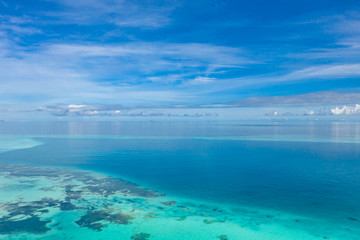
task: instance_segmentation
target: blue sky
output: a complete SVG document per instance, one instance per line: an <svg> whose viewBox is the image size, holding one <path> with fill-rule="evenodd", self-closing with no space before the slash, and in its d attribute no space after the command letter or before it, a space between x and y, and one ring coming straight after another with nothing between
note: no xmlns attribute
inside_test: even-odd
<svg viewBox="0 0 360 240"><path fill-rule="evenodd" d="M247 98L257 98L267 105L274 100L273 96L284 96L283 101L298 99L294 106L323 105L336 105L335 97L339 104L357 104L360 94L360 2L355 0L329 1L316 0L284 1L246 0L232 1L200 0L184 1L86 0L48 0L18 1L0 0L0 105L2 114L21 111L24 117L32 111L53 113L49 109L58 109L62 111L70 106L91 106L108 111L125 110L136 108L159 108L179 106L186 109L195 106L219 106L235 102L247 103ZM318 94L331 100L328 104L325 100L318 104L311 99L319 99ZM307 96L304 101L293 95ZM274 101L274 108L280 103Z"/></svg>

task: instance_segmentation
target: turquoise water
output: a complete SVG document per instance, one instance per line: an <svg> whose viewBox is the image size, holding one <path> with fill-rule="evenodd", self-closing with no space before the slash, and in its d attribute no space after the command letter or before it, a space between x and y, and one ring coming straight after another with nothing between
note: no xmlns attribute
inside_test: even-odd
<svg viewBox="0 0 360 240"><path fill-rule="evenodd" d="M199 214L191 215L182 215L175 211L170 213L165 208L158 216L145 223L134 221L133 225L150 233L149 239L221 239L222 234L215 231L224 232L223 239L360 239L360 123L274 123L188 122L175 123L169 122L100 122L66 123L56 123L1 123L0 129L2 136L0 159L1 163L24 164L35 167L75 169L87 170L129 180L147 188L166 194L167 201L172 200L182 204L186 208L194 208ZM88 230L87 234L95 239L112 236L129 230L109 226L100 233ZM32 192L28 185L20 183L12 186L18 194ZM75 237L85 233L72 227L62 231ZM160 202L148 200L146 204L136 203L145 208L156 208ZM200 214L217 208L216 214L210 213L215 219L203 219L208 213ZM72 216L60 215L64 218L79 218L81 213L74 211ZM165 224L167 231L160 233ZM183 231L189 231L187 236L182 235ZM130 239L130 232L123 239ZM181 219L186 217L186 221L174 221ZM29 236L22 233L21 237Z"/></svg>

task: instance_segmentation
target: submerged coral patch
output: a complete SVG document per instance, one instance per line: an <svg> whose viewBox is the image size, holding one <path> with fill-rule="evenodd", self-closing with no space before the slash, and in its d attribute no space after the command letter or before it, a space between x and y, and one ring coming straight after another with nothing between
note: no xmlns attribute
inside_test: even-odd
<svg viewBox="0 0 360 240"><path fill-rule="evenodd" d="M26 232L31 233L37 234L39 233L43 233L51 229L46 226L46 225L52 221L48 220L40 220L40 217L34 216L29 216L31 217L19 220L10 220L9 218L5 217L0 219L0 234L9 234Z"/></svg>
<svg viewBox="0 0 360 240"><path fill-rule="evenodd" d="M43 233L49 230L49 229L46 225L52 221L48 220L41 220L41 215L47 213L49 210L45 208L57 206L57 203L54 199L45 198L37 201L27 202L18 202L5 204L1 204L2 209L6 210L7 214L0 218L0 234L7 234L23 232L38 233Z"/></svg>
<svg viewBox="0 0 360 240"><path fill-rule="evenodd" d="M96 231L100 231L106 226L105 224L100 222L106 222L118 224L128 224L133 217L132 217L128 214L127 214L120 212L115 213L111 213L107 210L88 210L87 213L78 220L75 222L81 227L86 227L92 229Z"/></svg>
<svg viewBox="0 0 360 240"><path fill-rule="evenodd" d="M165 205L172 206L174 206L176 205L176 201L166 201L162 203Z"/></svg>
<svg viewBox="0 0 360 240"><path fill-rule="evenodd" d="M0 177L7 179L9 183L2 181L0 187L4 191L4 186L11 186L15 184L17 186L33 184L31 188L16 187L11 189L14 194L12 200L10 199L11 195L7 196L3 193L4 198L0 198L0 210L4 211L0 219L0 234L27 233L45 233L52 228L46 225L51 222L45 215L73 211L83 211L83 209L90 209L82 216L73 222L81 227L86 227L96 231L100 231L109 224L129 224L133 217L132 215L106 207L124 202L121 199L158 197L160 195L152 190L144 189L137 185L118 178L114 178L86 171L63 169L54 169L34 167L25 165L20 165L0 164ZM118 201L112 201L108 198L113 195L119 197ZM24 194L31 194L33 199L24 197L19 199ZM54 198L46 197L48 196L54 196ZM59 225L58 223L52 227Z"/></svg>
<svg viewBox="0 0 360 240"><path fill-rule="evenodd" d="M69 211L78 209L78 207L77 207L73 204L70 202L60 202L60 210L63 211Z"/></svg>
<svg viewBox="0 0 360 240"><path fill-rule="evenodd" d="M226 221L216 219L208 220L210 219L205 219L202 221L206 224L220 223L224 223Z"/></svg>
<svg viewBox="0 0 360 240"><path fill-rule="evenodd" d="M87 180L88 185L86 189L92 193L101 195L105 197L112 195L118 194L135 196L146 197L155 197L160 196L155 192L151 190L142 188L139 186L121 179L108 177L106 178L98 179L94 184L93 179Z"/></svg>
<svg viewBox="0 0 360 240"><path fill-rule="evenodd" d="M150 236L150 234L141 232L141 233L136 234L131 237L132 240L147 240Z"/></svg>
<svg viewBox="0 0 360 240"><path fill-rule="evenodd" d="M228 240L227 236L225 235L219 235L217 238L220 240Z"/></svg>

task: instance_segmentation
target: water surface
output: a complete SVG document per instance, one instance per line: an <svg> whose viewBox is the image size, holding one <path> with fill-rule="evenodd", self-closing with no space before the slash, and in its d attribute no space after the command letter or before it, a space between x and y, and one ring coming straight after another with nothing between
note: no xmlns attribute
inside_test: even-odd
<svg viewBox="0 0 360 240"><path fill-rule="evenodd" d="M3 138L22 139L25 148L15 149L10 147L0 155L1 163L24 164L35 166L90 170L129 180L167 195L167 201L172 200L196 206L197 210L206 204L211 208L225 209L223 214L217 214L218 224L225 227L226 237L233 239L279 239L291 235L295 239L358 239L360 224L360 147L359 143L360 123L277 123L195 122L74 122L68 123L57 122L53 123L3 123L0 127ZM203 230L192 230L189 239L206 239ZM151 224L173 216L155 217ZM186 221L181 221L182 226L176 225L173 229L188 227ZM29 142L34 143L42 143L29 147Z"/></svg>

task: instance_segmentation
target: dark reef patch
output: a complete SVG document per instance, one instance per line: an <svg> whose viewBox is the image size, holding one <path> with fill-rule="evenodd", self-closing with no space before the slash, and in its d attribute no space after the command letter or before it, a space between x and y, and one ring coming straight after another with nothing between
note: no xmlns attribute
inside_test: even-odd
<svg viewBox="0 0 360 240"><path fill-rule="evenodd" d="M187 216L181 216L181 217L176 220L178 221L182 221L186 220Z"/></svg>
<svg viewBox="0 0 360 240"><path fill-rule="evenodd" d="M40 218L36 216L32 216L30 217L25 219L19 220L10 220L9 218L5 217L1 218L0 221L0 234L8 234L19 233L24 232L37 234L41 233L45 233L47 231L51 229L45 225L51 222L50 220L44 221L40 220Z"/></svg>
<svg viewBox="0 0 360 240"><path fill-rule="evenodd" d="M65 196L65 201L77 200L80 199L82 194L83 194L83 191L77 190L79 191L74 191L73 188L77 186L75 185L66 185L65 188L66 198Z"/></svg>
<svg viewBox="0 0 360 240"><path fill-rule="evenodd" d="M100 179L98 180L94 183L93 182L89 183L90 182L85 181L88 185L85 190L92 192L91 193L100 195L106 197L110 195L121 194L126 194L135 196L146 197L157 197L160 195L159 194L151 190L142 188L139 186L133 183L120 179L107 177L107 178Z"/></svg>
<svg viewBox="0 0 360 240"><path fill-rule="evenodd" d="M8 217L11 218L16 216L19 215L26 215L30 216L34 215L39 212L40 213L42 213L47 212L46 207L53 207L57 205L58 201L48 198L44 198L38 201L26 202L9 203L7 204L2 204L4 210L8 211L10 213L6 216L2 218Z"/></svg>
<svg viewBox="0 0 360 240"><path fill-rule="evenodd" d="M221 235L217 237L218 239L223 240L228 240L228 237L225 235Z"/></svg>
<svg viewBox="0 0 360 240"><path fill-rule="evenodd" d="M220 223L224 223L226 221L222 220L216 220L218 219L212 220L205 219L202 221L206 224Z"/></svg>
<svg viewBox="0 0 360 240"><path fill-rule="evenodd" d="M165 205L172 206L174 206L176 205L176 201L167 201L162 203Z"/></svg>
<svg viewBox="0 0 360 240"><path fill-rule="evenodd" d="M38 216L50 211L46 207L55 207L59 205L59 201L52 199L48 198L44 198L38 201L26 202L18 202L14 203L2 204L1 207L8 212L8 214L0 218L0 234L8 234L25 232L30 233L43 233L51 229L45 225L51 221L48 220L44 221Z"/></svg>
<svg viewBox="0 0 360 240"><path fill-rule="evenodd" d="M150 234L141 232L141 233L136 234L131 237L132 240L145 240L149 238L150 236Z"/></svg>
<svg viewBox="0 0 360 240"><path fill-rule="evenodd" d="M108 210L88 210L87 213L78 220L75 223L79 225L81 227L86 227L96 231L102 231L102 228L106 227L106 225L100 222L108 222L118 224L128 224L133 218L133 217L127 214L121 212L113 213L112 213Z"/></svg>
<svg viewBox="0 0 360 240"><path fill-rule="evenodd" d="M77 207L73 204L69 202L60 202L60 210L63 211L69 211L79 209L78 207Z"/></svg>

